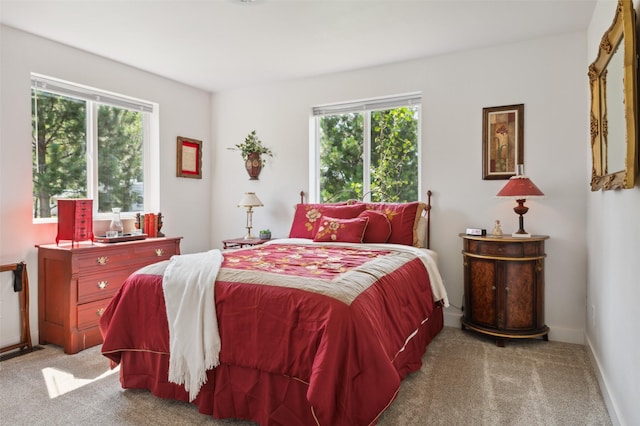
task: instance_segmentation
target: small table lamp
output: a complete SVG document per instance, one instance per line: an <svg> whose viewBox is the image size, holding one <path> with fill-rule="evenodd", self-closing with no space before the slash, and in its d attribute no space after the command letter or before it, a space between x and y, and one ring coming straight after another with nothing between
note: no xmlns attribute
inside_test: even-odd
<svg viewBox="0 0 640 426"><path fill-rule="evenodd" d="M515 199L518 204L514 209L514 212L519 215L519 230L512 234L513 237L531 237L524 229L523 224L523 215L527 213L528 209L524 204L527 198L539 198L544 197L543 192L527 177L518 173L516 176L511 177L505 186L500 191L497 195L498 198L504 198Z"/></svg>
<svg viewBox="0 0 640 426"><path fill-rule="evenodd" d="M243 239L250 239L255 238L251 235L252 221L252 212L253 207L258 207L263 206L262 202L259 199L254 192L246 192L242 198L238 203L238 207L247 207L247 216L246 223L247 233Z"/></svg>

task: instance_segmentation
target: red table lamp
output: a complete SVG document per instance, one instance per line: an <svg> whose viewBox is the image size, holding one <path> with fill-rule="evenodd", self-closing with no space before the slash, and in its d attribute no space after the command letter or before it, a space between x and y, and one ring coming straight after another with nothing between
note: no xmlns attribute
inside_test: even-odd
<svg viewBox="0 0 640 426"><path fill-rule="evenodd" d="M531 237L524 229L523 222L523 216L530 209L524 205L527 198L539 198L544 196L543 192L526 176L518 174L518 175L511 177L505 186L500 191L497 195L497 197L515 199L518 204L514 209L515 213L519 215L519 229L511 236L518 237Z"/></svg>

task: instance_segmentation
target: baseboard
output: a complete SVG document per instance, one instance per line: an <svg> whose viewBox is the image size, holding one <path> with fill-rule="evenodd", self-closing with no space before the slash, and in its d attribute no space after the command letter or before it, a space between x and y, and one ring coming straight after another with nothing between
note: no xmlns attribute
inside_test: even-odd
<svg viewBox="0 0 640 426"><path fill-rule="evenodd" d="M558 327L549 324L550 331L549 336L549 340L584 345L585 342L584 329L573 329ZM462 313L457 310L449 312L452 308L450 308L444 312L444 325L450 327L461 327L461 321Z"/></svg>
<svg viewBox="0 0 640 426"><path fill-rule="evenodd" d="M461 328L461 321L462 314L459 312L449 312L445 309L444 316L444 326Z"/></svg>
<svg viewBox="0 0 640 426"><path fill-rule="evenodd" d="M584 337L586 349L598 382L609 416L613 425L615 426L622 425L617 414L618 410L614 400L609 390L609 388L598 358L594 350L588 335L585 333Z"/></svg>
<svg viewBox="0 0 640 426"><path fill-rule="evenodd" d="M550 329L549 336L549 340L575 344L584 345L585 343L585 338L584 329L580 329L566 328L555 326L552 324L547 324Z"/></svg>

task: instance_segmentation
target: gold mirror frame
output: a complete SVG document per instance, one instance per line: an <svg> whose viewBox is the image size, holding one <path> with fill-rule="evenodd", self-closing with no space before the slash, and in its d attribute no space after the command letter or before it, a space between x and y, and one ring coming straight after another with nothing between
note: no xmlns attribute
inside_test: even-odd
<svg viewBox="0 0 640 426"><path fill-rule="evenodd" d="M588 72L591 90L591 109L590 126L592 153L592 172L591 187L592 191L621 188L628 189L634 187L637 168L637 67L635 13L632 0L619 0L612 25L604 34L601 41L597 58L589 67ZM624 105L624 119L626 126L626 141L608 141L608 123L607 112L612 109L607 107L606 88L607 67L612 57L619 48L623 57ZM625 170L609 172L608 155L609 143L626 143Z"/></svg>

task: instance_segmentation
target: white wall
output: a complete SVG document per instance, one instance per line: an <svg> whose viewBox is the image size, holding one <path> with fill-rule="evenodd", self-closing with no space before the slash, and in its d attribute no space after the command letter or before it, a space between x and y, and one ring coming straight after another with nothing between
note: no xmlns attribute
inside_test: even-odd
<svg viewBox="0 0 640 426"><path fill-rule="evenodd" d="M216 218L212 227L212 241L219 245L221 239L243 235L245 214L235 206L244 191L254 190L266 206L255 210L254 229L269 227L275 236L287 236L299 191L308 191L309 123L311 106L320 104L420 91L423 97L421 194L424 200L428 189L434 190L432 224L433 228L432 245L440 254L442 272L452 303L460 307L463 295L463 277L460 233L470 226L491 228L495 219L501 220L505 233L517 230L517 217L512 210L516 203L494 198L506 181L482 181L482 107L525 103L525 171L546 194L546 199L526 202L531 209L525 217L525 229L532 233L551 235L546 246L546 322L551 327L550 339L584 343L586 284L586 198L589 187L585 169L587 163L588 109L585 33L577 33L533 41L294 81L215 94L213 100L213 134L215 149L213 190ZM257 181L249 181L239 154L226 149L242 140L253 129L276 154ZM459 326L459 311L452 307L448 311L447 324Z"/></svg>
<svg viewBox="0 0 640 426"><path fill-rule="evenodd" d="M587 344L595 359L600 373L601 385L614 424L631 425L640 424L640 362L640 333L634 328L640 321L640 310L638 306L640 299L640 281L638 277L637 261L640 257L640 186L637 178L633 189L589 193L587 198L588 228ZM588 56L585 68L597 57L599 43L604 33L612 23L615 11L615 2L600 0L597 5L589 27L587 40ZM640 13L640 0L633 0L636 14Z"/></svg>
<svg viewBox="0 0 640 426"><path fill-rule="evenodd" d="M33 224L31 217L32 206L30 73L34 72L159 103L160 107L160 210L165 217L163 231L168 236L184 236L181 246L184 253L201 251L210 248L211 186L211 97L210 93L181 84L75 49L1 25L0 112L0 256L3 262L27 261L31 287L30 319L34 344L38 340L37 295L37 253L34 245L54 242L57 229L55 224ZM198 180L175 177L177 135L203 140L203 180ZM17 299L3 293L0 302L0 316L2 323L0 330L0 346L19 342L19 321L12 313L17 306ZM2 274L2 286L11 279L9 274Z"/></svg>

